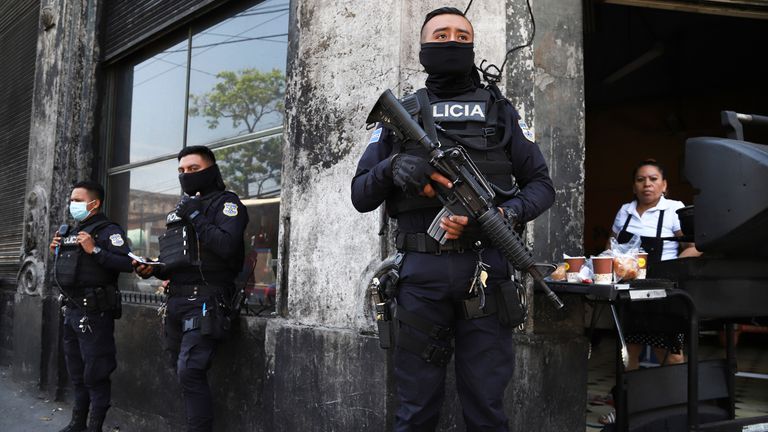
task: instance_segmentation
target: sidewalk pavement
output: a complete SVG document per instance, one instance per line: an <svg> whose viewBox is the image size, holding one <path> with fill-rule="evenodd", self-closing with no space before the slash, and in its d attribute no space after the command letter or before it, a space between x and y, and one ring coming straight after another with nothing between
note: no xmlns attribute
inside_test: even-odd
<svg viewBox="0 0 768 432"><path fill-rule="evenodd" d="M71 417L71 405L64 403L56 402L40 396L33 390L25 388L11 379L11 371L9 367L2 366L0 370L0 431L7 432L45 432L50 431L57 432L67 425Z"/></svg>

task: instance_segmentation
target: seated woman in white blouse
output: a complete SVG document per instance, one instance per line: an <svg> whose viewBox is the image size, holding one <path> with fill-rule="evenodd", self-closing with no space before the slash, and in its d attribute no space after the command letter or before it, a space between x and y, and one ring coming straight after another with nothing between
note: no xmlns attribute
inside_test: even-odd
<svg viewBox="0 0 768 432"><path fill-rule="evenodd" d="M633 235L640 236L642 248L648 253L647 264L651 268L654 263L675 258L701 255L691 243L685 243L669 239L683 236L676 211L685 206L682 202L666 198L667 184L662 166L653 159L641 162L633 173L633 191L636 199L622 206L617 214L612 227L612 235L621 244L629 242ZM684 334L627 334L627 339L630 358L628 370L637 369L639 353L644 345L652 345L659 362L670 364L682 363L684 359L682 352Z"/></svg>
<svg viewBox="0 0 768 432"><path fill-rule="evenodd" d="M621 244L629 242L635 234L641 238L641 247L648 253L647 266L651 267L655 263L680 257L698 256L700 254L691 243L683 243L672 239L683 236L678 216L676 211L685 206L682 202L666 198L667 184L662 166L653 159L641 162L633 172L633 192L636 198L631 202L623 205L617 214L612 227L612 236ZM661 364L677 364L685 362L683 352L684 334L672 332L665 333L627 333L626 338L629 354L629 362L626 370L633 370L639 367L639 355L645 345L650 345ZM615 423L615 409L598 418L601 424Z"/></svg>

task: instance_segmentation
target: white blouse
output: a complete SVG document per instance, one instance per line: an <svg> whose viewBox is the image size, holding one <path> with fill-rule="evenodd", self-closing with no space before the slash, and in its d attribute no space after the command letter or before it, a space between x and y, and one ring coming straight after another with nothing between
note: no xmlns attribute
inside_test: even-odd
<svg viewBox="0 0 768 432"><path fill-rule="evenodd" d="M673 237L677 231L681 230L680 222L676 210L686 206L681 201L669 200L662 196L658 204L654 207L646 210L641 217L636 210L637 202L633 201L622 206L616 216L612 228L614 235L617 235L623 228L628 216L631 216L627 231L632 234L640 236L652 237L656 237L660 211L665 209L661 233L661 237ZM661 260L668 260L678 258L679 242L673 241L664 241Z"/></svg>

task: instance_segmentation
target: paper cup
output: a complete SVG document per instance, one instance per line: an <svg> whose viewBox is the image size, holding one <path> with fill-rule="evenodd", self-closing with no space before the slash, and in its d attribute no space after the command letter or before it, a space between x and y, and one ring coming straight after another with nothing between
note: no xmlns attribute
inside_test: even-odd
<svg viewBox="0 0 768 432"><path fill-rule="evenodd" d="M568 282L579 282L579 273L586 260L586 257L573 257L565 259L566 269L566 276Z"/></svg>
<svg viewBox="0 0 768 432"><path fill-rule="evenodd" d="M646 279L647 269L647 261L648 253L638 253L637 257L638 265L638 272L637 279Z"/></svg>
<svg viewBox="0 0 768 432"><path fill-rule="evenodd" d="M594 273L594 284L611 284L613 279L613 257L607 256L605 257L592 257L592 262Z"/></svg>

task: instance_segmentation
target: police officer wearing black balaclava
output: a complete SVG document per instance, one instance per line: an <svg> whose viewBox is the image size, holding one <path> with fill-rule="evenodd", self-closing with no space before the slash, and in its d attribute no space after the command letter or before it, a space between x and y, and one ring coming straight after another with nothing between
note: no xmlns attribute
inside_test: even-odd
<svg viewBox="0 0 768 432"><path fill-rule="evenodd" d="M395 422L395 431L435 430L443 400L446 366L454 350L457 386L467 431L507 431L508 427L503 402L504 391L513 373L514 349L511 328L503 327L492 307L477 308L468 316L466 305L482 293L486 306L494 303L495 287L511 278L507 261L499 250L492 247L473 221L464 216L452 215L441 219L440 225L449 240L443 246L426 233L442 206L435 194L435 183L452 188L451 182L428 165L426 150L415 143L400 141L391 130L379 126L373 133L352 181L352 202L359 212L373 211L385 202L388 215L397 219L396 248L405 253L400 270L395 318L399 327L394 358L395 377L399 401ZM497 194L497 205L505 217L518 224L530 221L550 207L554 200L554 190L545 161L529 130L516 111L507 101L482 86L474 65L472 25L459 10L445 7L429 13L422 28L420 60L428 75L426 87L439 140L444 148L460 145L464 147L486 177L500 189L512 191L515 176L521 191L516 195ZM478 290L477 278L485 271L484 288Z"/></svg>
<svg viewBox="0 0 768 432"><path fill-rule="evenodd" d="M58 229L49 247L54 256L54 284L58 286L62 294L64 320L63 335L63 348L67 369L74 388L74 405L71 423L60 432L100 432L110 405L111 393L110 375L116 369L116 350L114 336L114 319L120 317L120 294L117 288L117 280L120 272L129 272L133 270L125 235L120 226L108 220L101 210L104 199L104 189L100 184L89 181L82 181L75 184L71 193L69 211L77 225L70 229L67 224Z"/></svg>
<svg viewBox="0 0 768 432"><path fill-rule="evenodd" d="M230 310L234 289L234 281L241 269L244 258L244 232L248 222L247 210L236 194L227 191L212 151L203 145L184 148L178 155L179 179L184 195L174 211L168 214L166 221L167 231L160 238L160 261L163 265L148 265L133 261L137 273L144 278L152 276L169 281L166 290L168 296L164 317L166 349L175 368L182 388L189 432L209 432L213 430L213 415L212 398L207 376L218 343L229 329Z"/></svg>

